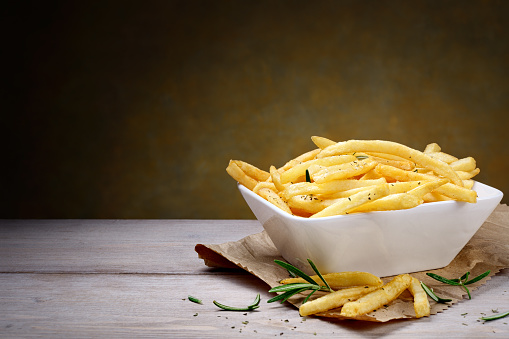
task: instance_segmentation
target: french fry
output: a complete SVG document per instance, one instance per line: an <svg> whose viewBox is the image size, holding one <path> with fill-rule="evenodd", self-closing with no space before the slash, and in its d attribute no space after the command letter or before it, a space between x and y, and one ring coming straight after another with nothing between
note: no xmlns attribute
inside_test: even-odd
<svg viewBox="0 0 509 339"><path fill-rule="evenodd" d="M470 171L475 170L476 166L476 162L474 158L472 157L465 157L467 158L463 158L451 163L450 166L453 170L458 171Z"/></svg>
<svg viewBox="0 0 509 339"><path fill-rule="evenodd" d="M379 286L383 285L382 280L378 277L372 274L367 272L353 271L346 271L344 272L338 272L334 273L324 274L322 276L329 285L334 290L343 288L347 287L360 286ZM303 278L296 277L298 278L288 278L280 281L281 284L302 283L307 283ZM313 280L320 284L324 284L323 283L320 277L316 275L312 275L314 276L310 276Z"/></svg>
<svg viewBox="0 0 509 339"><path fill-rule="evenodd" d="M366 180L362 181L353 179L341 180L330 181L322 184L303 182L294 184L287 186L282 193L285 199L287 200L296 195L300 195L319 194L324 195L333 194L337 192L344 191L356 188L376 185L386 183L385 178L382 178L374 180Z"/></svg>
<svg viewBox="0 0 509 339"><path fill-rule="evenodd" d="M468 171L456 171L456 172L460 178L460 179L465 180L471 179L480 173L480 169L478 168L475 169L467 172Z"/></svg>
<svg viewBox="0 0 509 339"><path fill-rule="evenodd" d="M269 202L286 212L290 214L292 214L291 210L288 206L285 201L280 198L279 195L272 190L268 188L262 188L258 190L258 194Z"/></svg>
<svg viewBox="0 0 509 339"><path fill-rule="evenodd" d="M339 290L323 296L311 301L306 302L299 307L299 315L304 316L320 313L333 309L338 308L345 304L349 302L381 288L381 286L361 286L359 287L355 287L344 289Z"/></svg>
<svg viewBox="0 0 509 339"><path fill-rule="evenodd" d="M281 182L284 183L294 182L298 182L298 179L305 176L306 169L313 165L326 166L331 166L338 165L351 162L357 160L356 156L348 155L342 155L319 159L315 159L304 162L294 166L281 174Z"/></svg>
<svg viewBox="0 0 509 339"><path fill-rule="evenodd" d="M275 192L277 191L276 187L275 187L274 183L265 181L261 182L258 182L252 190L253 192L258 194L259 190L263 188L267 188Z"/></svg>
<svg viewBox="0 0 509 339"><path fill-rule="evenodd" d="M336 143L336 142L326 138L317 136L312 136L311 139L315 145L321 149L323 149L327 147Z"/></svg>
<svg viewBox="0 0 509 339"><path fill-rule="evenodd" d="M277 191L283 191L285 188L281 181L281 175L279 171L273 166L270 166L269 173L270 171L271 178L274 185Z"/></svg>
<svg viewBox="0 0 509 339"><path fill-rule="evenodd" d="M378 152L391 154L399 156L411 161L422 167L431 169L436 173L451 180L451 182L459 186L463 186L463 183L456 173L448 164L436 159L435 159L424 153L401 144L389 141L373 140L348 140L350 141L341 142L331 145L322 150L317 156L317 158L322 158L335 155L346 154L353 152Z"/></svg>
<svg viewBox="0 0 509 339"><path fill-rule="evenodd" d="M396 193L381 198L361 205L360 206L349 211L349 213L355 213L366 212L379 211L398 210L409 209L417 206L423 203L423 199L415 195L407 193Z"/></svg>
<svg viewBox="0 0 509 339"><path fill-rule="evenodd" d="M391 177L397 180L405 181L426 180L435 180L438 178L436 177L425 174L416 173L411 171L406 171L402 170L389 166L378 164L376 169L382 176L386 177ZM447 183L434 190L438 193L442 194L455 200L463 201L471 203L475 203L477 200L477 196L476 192L471 190L464 187L461 187L451 183Z"/></svg>
<svg viewBox="0 0 509 339"><path fill-rule="evenodd" d="M287 171L289 169L301 163L314 159L316 155L322 150L318 148L307 152L303 154L302 154L295 158L287 162L285 165L278 169L281 172Z"/></svg>
<svg viewBox="0 0 509 339"><path fill-rule="evenodd" d="M411 276L407 274L399 275L394 278L388 283L379 289L368 294L354 301L348 302L344 304L341 310L341 315L347 317L352 317L352 318L369 313L383 306L388 304L394 300L405 290L410 286L411 280Z"/></svg>
<svg viewBox="0 0 509 339"><path fill-rule="evenodd" d="M410 171L411 170L415 169L415 164L412 162L405 160L397 160L387 159L373 155L369 157L373 160L374 160L379 163L396 167L401 169Z"/></svg>
<svg viewBox="0 0 509 339"><path fill-rule="evenodd" d="M321 211L311 216L310 218L314 218L330 216L336 215L347 214L349 211L366 203L383 197L389 194L388 184L383 184L381 185L377 185L369 189L360 192L355 194L350 197L346 198L342 198L333 204L325 208Z"/></svg>
<svg viewBox="0 0 509 339"><path fill-rule="evenodd" d="M262 170L250 164L243 161L237 160L233 160L234 163L247 175L258 181L263 181L267 180L270 176L271 175L267 172Z"/></svg>
<svg viewBox="0 0 509 339"><path fill-rule="evenodd" d="M449 182L449 180L447 179L438 179L440 180L435 180L426 182L419 186L408 191L408 194L412 195L421 199L427 194L432 192L432 191L445 184Z"/></svg>
<svg viewBox="0 0 509 339"><path fill-rule="evenodd" d="M351 178L365 173L369 171L374 168L377 164L377 162L370 159L363 160L357 160L339 165L331 166L321 169L313 174L310 169L310 174L313 181L317 183L322 183L334 180L338 180Z"/></svg>
<svg viewBox="0 0 509 339"><path fill-rule="evenodd" d="M226 169L227 173L234 179L241 184L251 190L256 186L258 182L254 179L249 176L244 172L239 167L235 162L231 160L227 168Z"/></svg>
<svg viewBox="0 0 509 339"><path fill-rule="evenodd" d="M440 152L441 151L441 147L436 143L431 143L427 145L424 151L424 153Z"/></svg>
<svg viewBox="0 0 509 339"><path fill-rule="evenodd" d="M334 203L338 199L321 199L314 195L297 195L288 199L287 203L291 210L297 213L302 214L302 213L309 214L313 214L317 213Z"/></svg>
<svg viewBox="0 0 509 339"><path fill-rule="evenodd" d="M433 158L444 162L448 164L449 164L459 160L455 157L449 154L442 152L430 152L426 154Z"/></svg>
<svg viewBox="0 0 509 339"><path fill-rule="evenodd" d="M413 296L414 300L414 307L416 318L419 318L430 315L430 305L426 293L422 287L419 280L412 276L411 282L408 289Z"/></svg>

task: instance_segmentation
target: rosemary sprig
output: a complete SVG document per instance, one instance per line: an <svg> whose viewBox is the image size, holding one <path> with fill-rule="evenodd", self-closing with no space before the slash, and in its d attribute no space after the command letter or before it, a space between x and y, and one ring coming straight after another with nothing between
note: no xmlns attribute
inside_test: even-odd
<svg viewBox="0 0 509 339"><path fill-rule="evenodd" d="M272 298L267 301L269 303L281 300L281 304L287 300L294 295L305 291L309 290L312 292L304 299L303 303L307 302L310 296L317 291L326 291L331 292L333 291L323 277L314 264L309 258L308 261L312 268L317 274L323 282L324 282L325 286L321 286L315 281L311 277L292 265L282 261L276 259L274 262L279 265L288 270L290 273L302 278L309 283L294 283L277 286L269 290L269 292L285 292Z"/></svg>
<svg viewBox="0 0 509 339"><path fill-rule="evenodd" d="M202 301L199 299L190 295L188 295L188 300L190 300L190 301L195 303L202 304Z"/></svg>
<svg viewBox="0 0 509 339"><path fill-rule="evenodd" d="M421 285L424 290L427 294L429 296L436 302L440 303L444 303L452 301L452 299L444 299L437 296L432 289L427 286L422 282L421 281Z"/></svg>
<svg viewBox="0 0 509 339"><path fill-rule="evenodd" d="M495 314L495 315L483 317L480 318L481 320L488 321L494 320L506 317L507 316L509 316L509 310L508 312L500 313Z"/></svg>
<svg viewBox="0 0 509 339"><path fill-rule="evenodd" d="M467 293L470 300L471 298L471 294L469 290L466 286L467 285L474 283L484 278L490 274L490 270L487 271L469 280L468 279L470 275L470 272L467 272L459 278L455 279L448 279L439 275L432 273L427 273L427 275L436 280L447 284L457 286L461 286Z"/></svg>
<svg viewBox="0 0 509 339"><path fill-rule="evenodd" d="M259 294L258 293L254 301L249 305L245 307L234 307L225 305L220 303L215 300L213 302L216 306L224 310L231 311L252 311L255 309L259 308L259 304L261 299Z"/></svg>

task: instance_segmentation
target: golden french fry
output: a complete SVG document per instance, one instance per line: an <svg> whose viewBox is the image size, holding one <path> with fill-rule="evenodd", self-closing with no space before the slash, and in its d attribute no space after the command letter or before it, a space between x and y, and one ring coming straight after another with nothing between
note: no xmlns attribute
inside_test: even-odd
<svg viewBox="0 0 509 339"><path fill-rule="evenodd" d="M356 156L348 155L341 155L320 159L316 159L310 160L294 166L281 174L281 181L284 185L284 183L294 182L292 183L298 182L299 178L305 177L305 173L308 168L313 165L326 166L331 166L338 165L351 162L357 160Z"/></svg>
<svg viewBox="0 0 509 339"><path fill-rule="evenodd" d="M389 166L378 164L376 169L382 176L386 177L390 177L397 180L406 181L424 180L428 181L437 179L437 177L432 176L425 174L418 173L411 171L406 171L402 170ZM477 202L477 196L476 192L470 189L463 187L450 183L446 183L435 190L437 194L438 193L442 194L455 200L463 201L473 203Z"/></svg>
<svg viewBox="0 0 509 339"><path fill-rule="evenodd" d="M370 158L381 164L389 165L392 166L405 170L410 170L408 171L415 169L415 164L412 162L404 160L396 160L386 159L381 157L375 156L370 156Z"/></svg>
<svg viewBox="0 0 509 339"><path fill-rule="evenodd" d="M300 214L303 213L310 214L314 214L322 210L336 201L336 200L332 199L328 199L324 200L314 195L297 195L288 199L287 203L291 210Z"/></svg>
<svg viewBox="0 0 509 339"><path fill-rule="evenodd" d="M381 184L386 183L385 178L381 178L374 180L364 180L362 181L353 179L339 180L332 181L320 184L304 182L292 184L286 187L282 193L285 199L288 200L293 196L298 195L302 195L317 194L326 195L333 194L337 192L344 191L352 189L361 187L372 186Z"/></svg>
<svg viewBox="0 0 509 339"><path fill-rule="evenodd" d="M347 287L359 286L363 286L367 285L372 286L380 286L383 284L382 280L378 277L372 274L367 272L353 271L346 271L344 272L339 272L326 274L322 275L322 276L329 285L334 290ZM305 279L297 277L299 278L288 278L280 281L281 284L300 283L306 283ZM323 283L320 277L316 275L312 275L314 276L310 276L313 280L320 284L324 284Z"/></svg>
<svg viewBox="0 0 509 339"><path fill-rule="evenodd" d="M399 275L394 278L388 283L379 289L364 296L354 301L349 302L343 305L340 315L347 317L354 317L366 314L388 304L394 300L405 290L410 286L411 280L411 276L407 274Z"/></svg>
<svg viewBox="0 0 509 339"><path fill-rule="evenodd" d="M389 194L388 184L381 184L383 185L378 185L357 193L347 198L342 198L333 204L325 208L321 211L311 216L310 218L314 218L330 216L336 215L347 214L349 211L366 203L383 197Z"/></svg>
<svg viewBox="0 0 509 339"><path fill-rule="evenodd" d="M318 148L307 152L303 154L302 154L295 158L287 162L285 165L278 169L279 171L283 172L301 163L314 159L316 155L322 150Z"/></svg>
<svg viewBox="0 0 509 339"><path fill-rule="evenodd" d="M475 170L476 166L476 162L474 158L472 157L465 157L467 158L463 158L451 163L450 166L453 170L458 171L466 171L466 172L470 171Z"/></svg>
<svg viewBox="0 0 509 339"><path fill-rule="evenodd" d="M420 186L421 185L428 182L429 181L421 180L419 181L403 181L399 182L389 183L389 186L390 194L405 193Z"/></svg>
<svg viewBox="0 0 509 339"><path fill-rule="evenodd" d="M258 194L269 202L278 207L282 210L290 214L292 214L292 212L284 200L281 199L277 193L272 190L268 188L262 188L258 190Z"/></svg>
<svg viewBox="0 0 509 339"><path fill-rule="evenodd" d="M275 187L274 183L265 181L261 182L258 182L254 188L252 190L253 192L258 194L259 190L263 188L267 188L275 192L277 191L276 187Z"/></svg>
<svg viewBox="0 0 509 339"><path fill-rule="evenodd" d="M396 193L381 198L361 205L360 206L349 211L349 213L369 212L374 211L379 211L398 210L409 209L417 206L423 203L423 199L415 195L412 195L408 193Z"/></svg>
<svg viewBox="0 0 509 339"><path fill-rule="evenodd" d="M231 160L226 170L229 175L238 182L247 188L251 190L255 187L258 182L256 180L249 176L244 172L238 166L235 162Z"/></svg>
<svg viewBox="0 0 509 339"><path fill-rule="evenodd" d="M430 315L430 305L426 293L422 287L419 280L412 276L411 282L408 289L413 296L414 300L414 307L416 318L419 318Z"/></svg>
<svg viewBox="0 0 509 339"><path fill-rule="evenodd" d="M314 300L306 302L299 307L299 315L304 316L315 314L337 308L349 302L381 288L381 286L361 286L359 287L355 287L344 289L339 290L325 295Z"/></svg>
<svg viewBox="0 0 509 339"><path fill-rule="evenodd" d="M449 182L449 180L447 179L438 179L440 180L435 180L426 182L422 184L415 188L408 191L408 194L415 196L422 199L422 197L436 189L441 186Z"/></svg>
<svg viewBox="0 0 509 339"><path fill-rule="evenodd" d="M357 160L339 165L331 166L323 168L318 171L310 174L313 181L317 183L322 183L334 180L338 180L351 178L365 173L373 169L377 164L377 162L370 159L363 160Z"/></svg>
<svg viewBox="0 0 509 339"><path fill-rule="evenodd" d="M433 158L444 162L448 164L449 164L459 160L455 157L449 154L442 152L428 152L426 154Z"/></svg>
<svg viewBox="0 0 509 339"><path fill-rule="evenodd" d="M432 202L447 201L454 200L442 194L440 194L436 192L431 192L423 196L423 201L426 203Z"/></svg>
<svg viewBox="0 0 509 339"><path fill-rule="evenodd" d="M233 160L234 163L247 175L258 181L263 181L267 180L270 176L271 175L267 172L262 170L250 164L243 161L237 160Z"/></svg>
<svg viewBox="0 0 509 339"><path fill-rule="evenodd" d="M375 169L373 169L367 172L360 178L358 179L361 180L378 179L382 177L377 173Z"/></svg>
<svg viewBox="0 0 509 339"><path fill-rule="evenodd" d="M424 153L439 152L441 151L441 147L436 143L431 143L427 145L424 151Z"/></svg>
<svg viewBox="0 0 509 339"><path fill-rule="evenodd" d="M331 145L322 150L317 156L317 158L322 158L335 155L345 154L353 152L378 152L391 154L399 156L413 162L421 167L432 169L436 173L451 180L451 182L459 186L463 186L463 183L456 173L448 164L436 159L435 159L424 153L401 144L389 141L375 140L348 140L350 141L341 142Z"/></svg>
<svg viewBox="0 0 509 339"><path fill-rule="evenodd" d="M331 145L337 143L327 138L316 136L312 136L311 139L315 145L321 149L323 149Z"/></svg>
<svg viewBox="0 0 509 339"><path fill-rule="evenodd" d="M465 180L471 179L480 173L480 169L478 168L475 169L467 172L465 171L456 171L456 172L460 178L460 179Z"/></svg>
<svg viewBox="0 0 509 339"><path fill-rule="evenodd" d="M474 180L469 179L467 180L463 180L464 186L464 187L468 189L472 189L474 184Z"/></svg>
<svg viewBox="0 0 509 339"><path fill-rule="evenodd" d="M281 180L281 175L279 171L273 166L270 166L270 173L272 181L277 191L283 191L285 187L282 183Z"/></svg>

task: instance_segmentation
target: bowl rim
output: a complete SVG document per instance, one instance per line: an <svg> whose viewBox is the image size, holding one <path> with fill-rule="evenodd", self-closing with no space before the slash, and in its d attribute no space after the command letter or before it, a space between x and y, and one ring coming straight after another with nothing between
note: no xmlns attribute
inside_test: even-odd
<svg viewBox="0 0 509 339"><path fill-rule="evenodd" d="M257 194L240 183L236 183L240 192L248 194L253 197L276 213L291 220L295 220L300 222L305 221L311 223L318 223L324 220L331 220L335 219L340 220L346 218L352 219L362 217L369 215L374 215L382 213L387 214L403 213L407 211L414 211L417 209L428 208L431 206L435 206L438 204L441 206L446 206L449 204L470 204L472 203L452 200L425 203L409 209L365 212L346 215L338 215L319 218L307 218L290 214L289 214L267 201ZM503 196L503 192L495 188L477 181L474 181L474 186L479 185L483 186L487 189L492 190L491 194L478 197L476 204L480 201L502 198Z"/></svg>

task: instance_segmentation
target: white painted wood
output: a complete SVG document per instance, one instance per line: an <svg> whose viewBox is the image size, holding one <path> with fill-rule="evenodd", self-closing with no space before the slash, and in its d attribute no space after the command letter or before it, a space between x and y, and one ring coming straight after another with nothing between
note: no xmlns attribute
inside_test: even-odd
<svg viewBox="0 0 509 339"><path fill-rule="evenodd" d="M277 303L267 304L266 300L271 297L265 284L255 277L242 271L207 269L193 250L196 243L219 243L236 240L262 230L256 221L155 221L97 221L61 220L57 221L0 221L0 310L0 338L34 337L58 338L123 337L205 338L232 337L316 337L335 337L356 338L371 337L398 338L435 337L509 338L509 318L485 323L477 320L484 314L492 314L492 310L509 310L509 270L505 269L473 293L473 300L464 300L438 315L417 320L397 321L382 324L353 321L330 321L311 317L302 319L293 306ZM222 312L212 303L214 299L233 306L241 306L250 303L259 292L262 297L261 308L253 312ZM203 300L203 305L195 304L186 299L190 294Z"/></svg>

